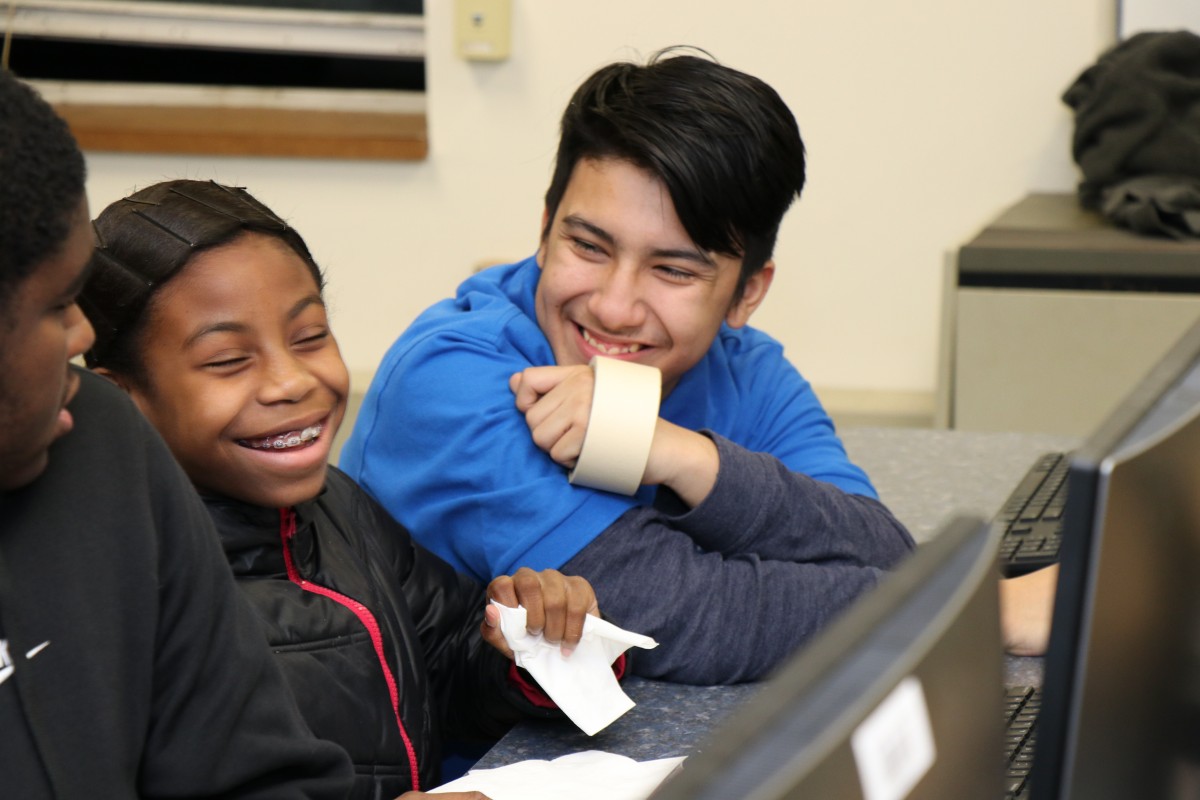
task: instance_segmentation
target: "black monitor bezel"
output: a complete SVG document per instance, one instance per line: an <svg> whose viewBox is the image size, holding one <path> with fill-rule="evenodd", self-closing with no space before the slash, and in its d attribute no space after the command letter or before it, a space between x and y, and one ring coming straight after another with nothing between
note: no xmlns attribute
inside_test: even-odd
<svg viewBox="0 0 1200 800"><path fill-rule="evenodd" d="M1098 521L1103 518L1104 488L1114 457L1132 444L1131 437L1155 411L1174 389L1200 366L1200 321L1186 332L1071 456L1055 600L1050 637L1044 662L1042 707L1038 721L1037 740L1031 784L1031 800L1058 800L1064 788L1065 766L1072 762L1073 721L1084 688L1078 678L1086 645L1086 620L1093 595L1098 546L1097 535Z"/></svg>
<svg viewBox="0 0 1200 800"><path fill-rule="evenodd" d="M823 761L847 737L849 728L885 696L887 690L912 672L983 587L994 585L998 531L983 519L959 515L948 521L937 535L772 676L761 691L730 717L684 764L682 771L652 796L657 800L713 800L754 795L774 796L769 785L787 785ZM1000 700L1002 661L997 605L995 682L996 690L996 782L1000 782ZM915 627L922 628L916 637L897 636L899 630L910 632ZM809 743L797 749L796 742Z"/></svg>

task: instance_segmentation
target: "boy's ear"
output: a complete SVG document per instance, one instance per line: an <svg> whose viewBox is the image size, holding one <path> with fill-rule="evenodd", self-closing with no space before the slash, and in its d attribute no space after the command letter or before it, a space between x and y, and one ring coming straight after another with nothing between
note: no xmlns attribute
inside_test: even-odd
<svg viewBox="0 0 1200 800"><path fill-rule="evenodd" d="M747 324L751 316L765 298L772 282L775 270L774 261L767 261L763 268L748 279L739 300L732 305L726 315L726 323L732 328L739 328Z"/></svg>

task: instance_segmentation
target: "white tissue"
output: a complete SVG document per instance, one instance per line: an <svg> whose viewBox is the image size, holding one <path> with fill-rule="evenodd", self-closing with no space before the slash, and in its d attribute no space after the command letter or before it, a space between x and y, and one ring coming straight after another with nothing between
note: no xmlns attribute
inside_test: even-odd
<svg viewBox="0 0 1200 800"><path fill-rule="evenodd" d="M477 791L494 800L603 800L644 800L679 768L685 758L675 757L639 762L617 754L595 751L585 751L562 756L551 761L536 760L520 762L497 768L470 771L467 775L431 790L430 794Z"/></svg>
<svg viewBox="0 0 1200 800"><path fill-rule="evenodd" d="M622 690L611 668L612 663L631 646L649 649L657 647L657 642L650 637L626 631L591 614L585 618L582 637L577 647L569 657L563 656L559 645L547 642L542 635L530 635L526 629L526 610L522 607L513 608L491 601L499 609L501 630L514 655L516 664L529 672L541 688L576 725L589 736L598 732L636 705Z"/></svg>

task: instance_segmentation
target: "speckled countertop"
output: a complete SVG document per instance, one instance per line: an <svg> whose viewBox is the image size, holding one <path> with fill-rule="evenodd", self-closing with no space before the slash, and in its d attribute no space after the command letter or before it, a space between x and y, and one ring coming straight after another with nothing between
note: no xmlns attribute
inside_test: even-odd
<svg viewBox="0 0 1200 800"><path fill-rule="evenodd" d="M488 768L528 759L549 759L584 750L599 750L621 754L639 761L689 754L708 732L759 688L760 684L744 684L732 686L697 687L647 680L633 676L623 682L623 689L638 705L595 736L589 737L568 721L523 722L510 731L475 767Z"/></svg>
<svg viewBox="0 0 1200 800"><path fill-rule="evenodd" d="M1074 436L889 428L853 428L840 431L851 458L867 471L884 501L912 533L918 544L932 539L943 522L958 512L991 518L1038 455L1052 451L1067 451L1079 443ZM631 678L623 686L637 706L595 737L587 737L568 721L520 723L477 764L477 768L489 768L528 759L548 759L590 748L623 754L637 760L688 755L717 723L742 703L759 687L753 684L721 687L696 687ZM1006 658L1006 682L1012 684L1039 684L1042 676L1040 658Z"/></svg>

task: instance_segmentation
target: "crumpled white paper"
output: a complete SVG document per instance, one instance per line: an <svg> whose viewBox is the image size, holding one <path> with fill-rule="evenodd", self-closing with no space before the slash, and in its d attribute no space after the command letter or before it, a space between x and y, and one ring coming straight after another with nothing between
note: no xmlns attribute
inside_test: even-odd
<svg viewBox="0 0 1200 800"><path fill-rule="evenodd" d="M516 664L529 672L543 690L576 725L589 736L598 732L636 705L623 691L611 668L612 663L631 646L653 649L658 643L650 637L630 632L592 615L586 616L581 641L569 657L563 657L560 645L547 642L542 635L530 635L526 629L527 615L523 607L512 608L491 600L499 610L501 631L514 654Z"/></svg>
<svg viewBox="0 0 1200 800"><path fill-rule="evenodd" d="M675 757L639 762L617 754L598 751L584 751L559 757L551 761L538 760L524 761L492 769L472 770L467 775L431 790L431 794L478 791L495 800L627 800L643 800L679 768L685 758Z"/></svg>

